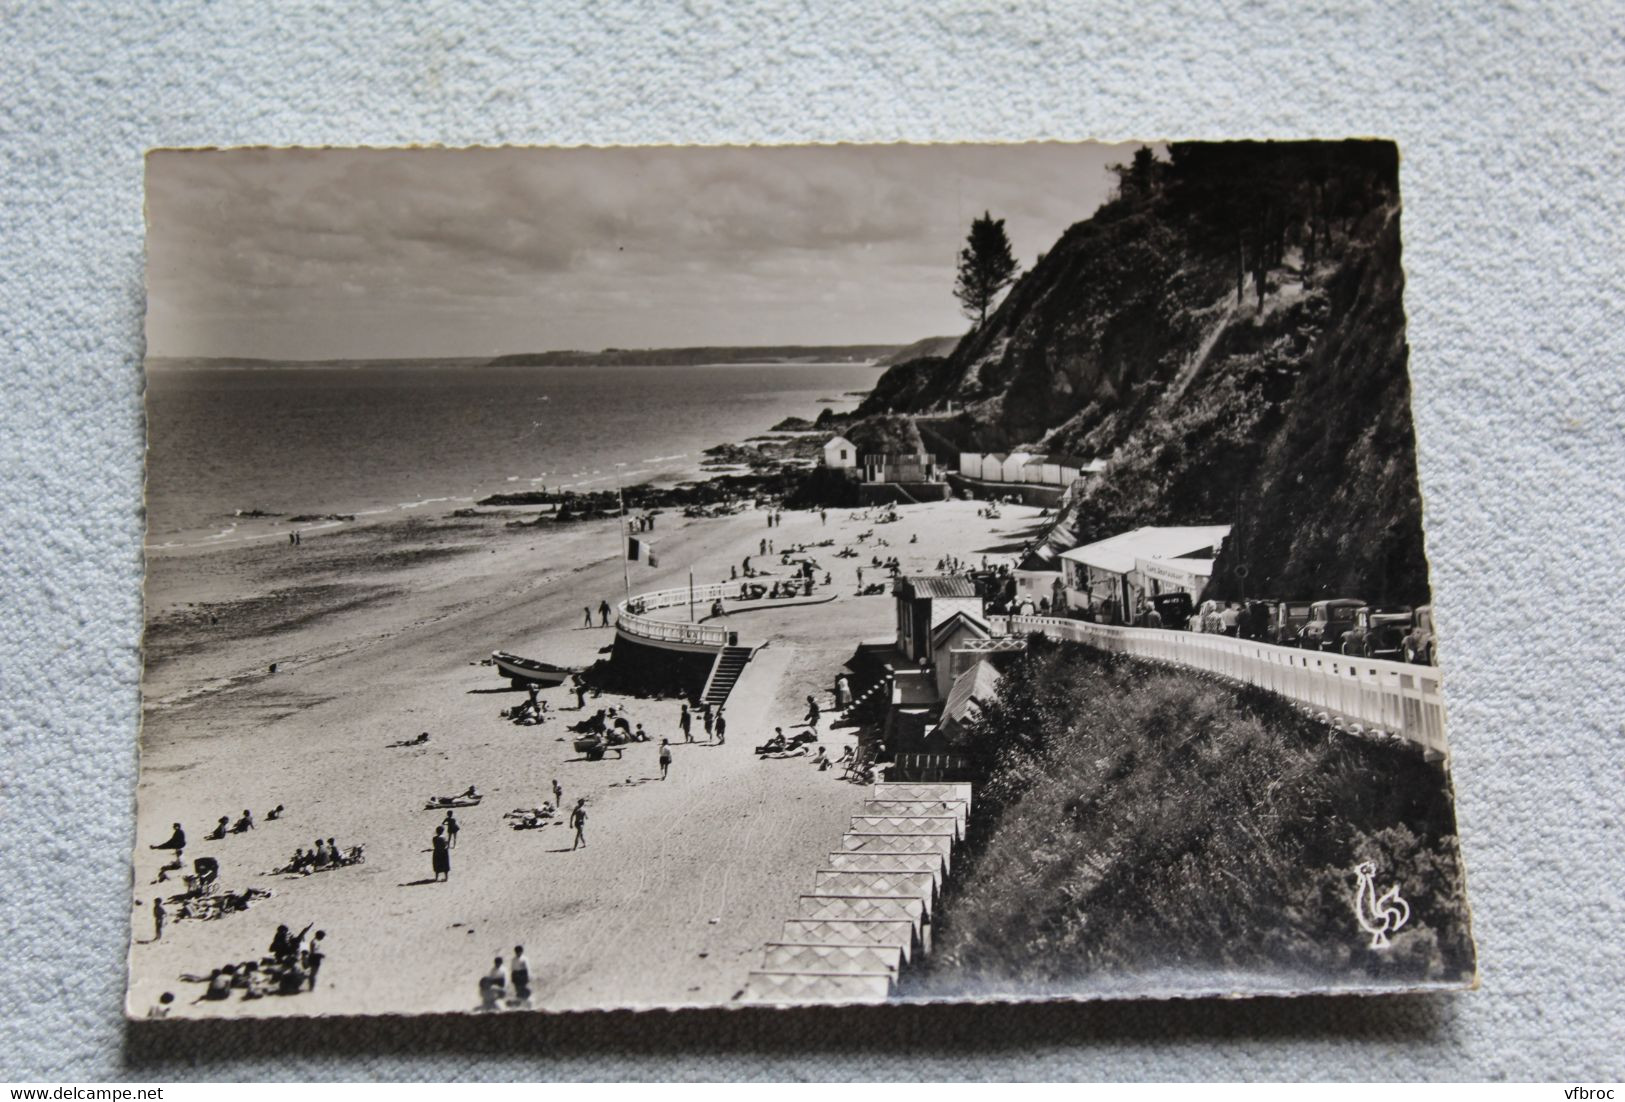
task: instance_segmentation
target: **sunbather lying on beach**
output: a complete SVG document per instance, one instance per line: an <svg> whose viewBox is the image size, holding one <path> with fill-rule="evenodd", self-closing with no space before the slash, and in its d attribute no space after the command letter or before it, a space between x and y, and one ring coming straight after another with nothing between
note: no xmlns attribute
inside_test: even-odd
<svg viewBox="0 0 1625 1102"><path fill-rule="evenodd" d="M418 746L429 742L430 736L428 732L423 732L414 739L402 740L387 744L387 748L400 748Z"/></svg>
<svg viewBox="0 0 1625 1102"><path fill-rule="evenodd" d="M436 796L430 797L426 804L426 809L436 809L477 805L483 798L472 784L466 791L456 796Z"/></svg>

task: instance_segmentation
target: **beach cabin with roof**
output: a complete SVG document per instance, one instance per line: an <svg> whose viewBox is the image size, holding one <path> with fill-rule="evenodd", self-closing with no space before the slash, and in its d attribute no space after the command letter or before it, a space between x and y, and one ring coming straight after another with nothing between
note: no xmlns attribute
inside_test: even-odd
<svg viewBox="0 0 1625 1102"><path fill-rule="evenodd" d="M959 575L909 575L900 577L894 582L893 593L896 604L896 648L905 661L924 666L932 659L932 633L935 627L960 612L968 613L984 623L982 601L971 578Z"/></svg>
<svg viewBox="0 0 1625 1102"><path fill-rule="evenodd" d="M1032 452L1019 451L1008 454L1003 460L999 480L1004 482L1017 483L1024 481L1023 470L1027 462L1033 458Z"/></svg>
<svg viewBox="0 0 1625 1102"><path fill-rule="evenodd" d="M1047 455L1031 455L1023 465L1020 472L1022 481L1026 483L1043 484Z"/></svg>
<svg viewBox="0 0 1625 1102"><path fill-rule="evenodd" d="M857 447L844 436L836 435L823 445L823 465L828 468L842 470L854 469L858 464Z"/></svg>
<svg viewBox="0 0 1625 1102"><path fill-rule="evenodd" d="M992 631L987 621L979 615L960 608L946 619L939 622L931 629L930 646L936 692L939 699L945 699L949 694L954 679L963 669L955 667L955 656L969 642L992 639Z"/></svg>
<svg viewBox="0 0 1625 1102"><path fill-rule="evenodd" d="M982 454L982 471L979 477L984 481L1002 481L1004 463L1007 458L1007 453L995 452Z"/></svg>
<svg viewBox="0 0 1625 1102"><path fill-rule="evenodd" d="M982 479L984 454L977 452L960 452L958 469L961 476L973 479Z"/></svg>
<svg viewBox="0 0 1625 1102"><path fill-rule="evenodd" d="M1143 527L1061 553L1067 600L1071 608L1091 611L1108 623L1132 622L1146 595L1167 592L1175 586L1171 575L1176 570L1183 581L1199 576L1187 561L1172 570L1169 577L1148 576L1141 568L1144 561L1214 559L1231 530L1229 525L1171 527ZM1201 598L1200 590L1192 593L1193 601Z"/></svg>

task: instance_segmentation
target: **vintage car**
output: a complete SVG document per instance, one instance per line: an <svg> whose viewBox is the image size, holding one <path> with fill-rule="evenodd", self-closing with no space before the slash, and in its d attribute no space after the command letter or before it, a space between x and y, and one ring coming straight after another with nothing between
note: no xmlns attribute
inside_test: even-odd
<svg viewBox="0 0 1625 1102"><path fill-rule="evenodd" d="M1437 665L1432 605L1423 605L1414 610L1410 629L1404 637L1401 644L1402 655L1405 661L1414 664Z"/></svg>
<svg viewBox="0 0 1625 1102"><path fill-rule="evenodd" d="M1298 646L1300 633L1309 620L1311 606L1309 602L1293 601L1259 602L1268 606L1261 619L1258 612L1253 613L1262 640L1276 644L1291 647Z"/></svg>
<svg viewBox="0 0 1625 1102"><path fill-rule="evenodd" d="M1316 601L1310 605L1308 618L1301 629L1298 639L1301 648L1316 650L1333 650L1339 647L1343 633L1352 626L1356 612L1366 605L1362 600L1349 598Z"/></svg>
<svg viewBox="0 0 1625 1102"><path fill-rule="evenodd" d="M1361 655L1366 657L1398 659L1401 655L1405 636L1412 624L1411 609L1379 610L1366 606L1356 610L1353 625L1341 635L1341 652L1346 655Z"/></svg>

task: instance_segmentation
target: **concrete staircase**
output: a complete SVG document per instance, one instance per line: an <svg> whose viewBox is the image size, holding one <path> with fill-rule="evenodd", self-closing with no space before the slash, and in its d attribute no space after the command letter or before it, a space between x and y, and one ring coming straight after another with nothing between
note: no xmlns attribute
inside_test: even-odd
<svg viewBox="0 0 1625 1102"><path fill-rule="evenodd" d="M717 655L701 694L701 703L720 707L725 703L753 653L751 647L733 646L724 646Z"/></svg>
<svg viewBox="0 0 1625 1102"><path fill-rule="evenodd" d="M767 1004L849 1003L882 1001L895 993L900 972L930 948L931 922L956 845L965 835L973 786L965 783L878 783L853 819L839 847L815 873L812 890L799 897L796 917L786 920L779 939L765 946L761 965L734 998L741 1002Z"/></svg>

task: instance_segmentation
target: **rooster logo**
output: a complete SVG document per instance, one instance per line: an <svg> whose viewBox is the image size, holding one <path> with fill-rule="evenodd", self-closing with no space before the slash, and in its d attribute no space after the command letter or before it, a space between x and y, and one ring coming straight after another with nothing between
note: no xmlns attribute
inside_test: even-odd
<svg viewBox="0 0 1625 1102"><path fill-rule="evenodd" d="M1361 928L1372 935L1370 947L1375 949L1387 948L1390 944L1388 935L1396 932L1406 924L1410 916L1409 904L1399 895L1399 887L1395 883L1379 896L1375 884L1376 869L1372 862L1362 862L1357 868L1357 885L1353 903L1356 918Z"/></svg>

